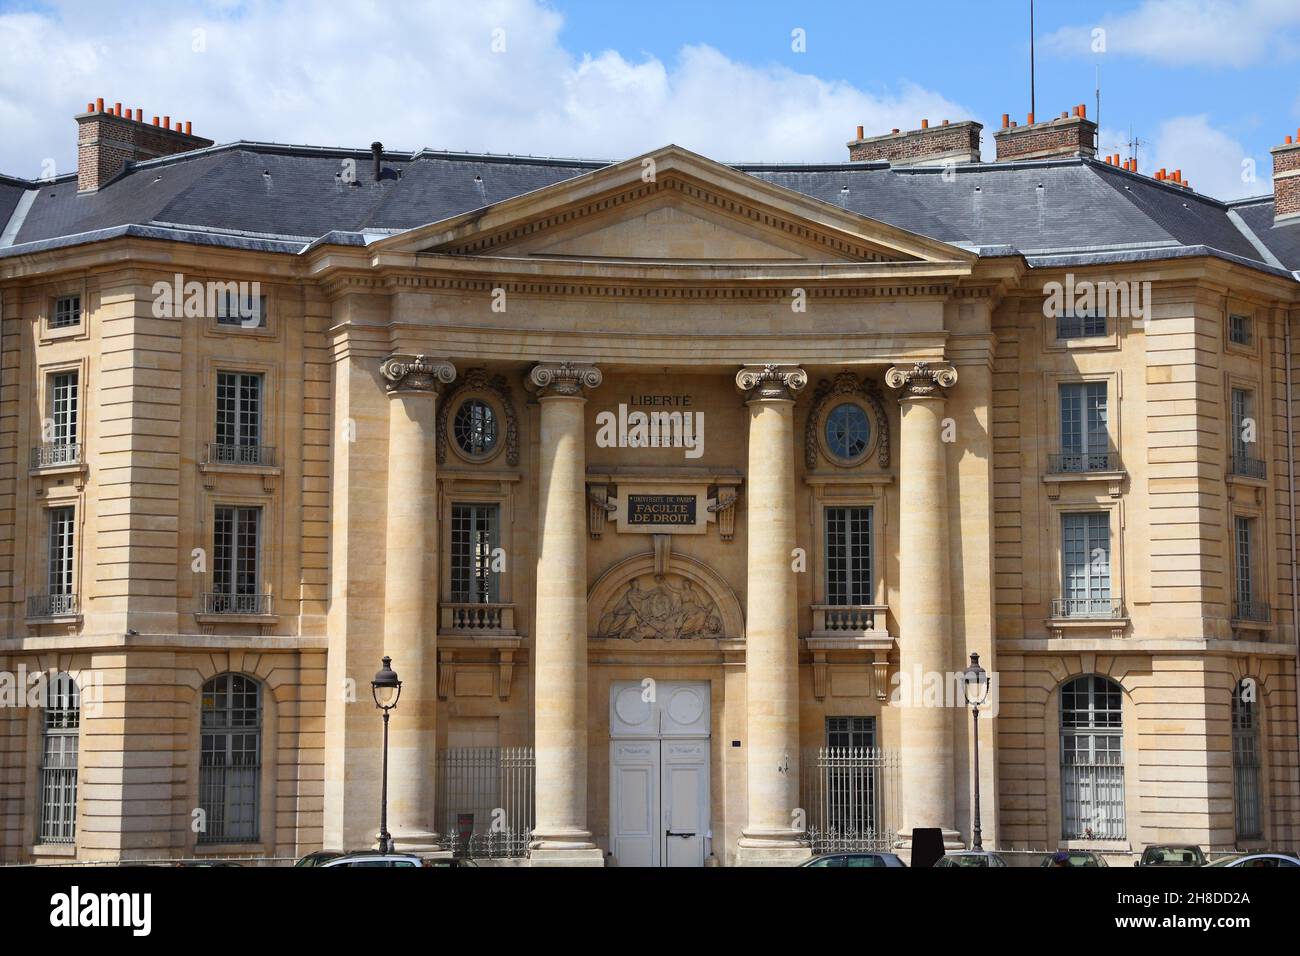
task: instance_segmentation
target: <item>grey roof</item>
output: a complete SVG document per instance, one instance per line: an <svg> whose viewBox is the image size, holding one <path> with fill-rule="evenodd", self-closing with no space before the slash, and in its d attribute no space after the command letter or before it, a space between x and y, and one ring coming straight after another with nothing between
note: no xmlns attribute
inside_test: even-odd
<svg viewBox="0 0 1300 956"><path fill-rule="evenodd" d="M0 234L27 190L39 190L29 208L11 223L5 256L126 234L298 252L321 243L363 244L372 235L390 234L478 209L610 165L607 161L436 152L384 153L384 175L375 182L369 151L240 142L134 164L95 193L78 195L74 174L38 183L0 175ZM946 171L935 167L892 167L884 163L788 164L736 164L734 168L768 182L932 238L980 250L982 255L1022 254L1033 265L1115 261L1209 254L1273 272L1300 269L1300 223L1273 227L1271 196L1228 204L1090 159L1066 158L1041 161L961 165ZM348 184L348 171L355 170L356 185Z"/></svg>

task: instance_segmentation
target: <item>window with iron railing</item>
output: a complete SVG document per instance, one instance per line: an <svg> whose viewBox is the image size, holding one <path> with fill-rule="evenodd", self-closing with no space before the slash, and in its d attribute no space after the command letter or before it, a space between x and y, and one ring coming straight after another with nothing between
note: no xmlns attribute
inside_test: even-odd
<svg viewBox="0 0 1300 956"><path fill-rule="evenodd" d="M42 429L42 444L32 449L31 467L36 468L49 466L81 463L81 446L78 439L79 423L79 372L75 370L50 373L48 380L48 418Z"/></svg>
<svg viewBox="0 0 1300 956"><path fill-rule="evenodd" d="M499 602L499 563L493 557L498 547L500 505L493 503L453 503L451 513L451 600L455 603L491 604Z"/></svg>
<svg viewBox="0 0 1300 956"><path fill-rule="evenodd" d="M1066 383L1059 385L1060 435L1060 453L1051 457L1050 467L1053 473L1080 473L1118 470L1118 456L1112 453L1108 427L1108 384L1104 381L1094 382Z"/></svg>
<svg viewBox="0 0 1300 956"><path fill-rule="evenodd" d="M1238 840L1261 837L1259 734L1253 693L1255 685L1251 682L1241 681L1234 688L1231 703L1233 762L1235 801L1235 829Z"/></svg>
<svg viewBox="0 0 1300 956"><path fill-rule="evenodd" d="M264 378L261 374L241 372L217 372L215 440L209 448L208 462L212 464L236 464L273 465L271 450L262 444Z"/></svg>
<svg viewBox="0 0 1300 956"><path fill-rule="evenodd" d="M1093 675L1075 678L1062 686L1060 705L1061 788L1062 798L1062 839L1123 839L1125 835L1125 815L1122 710L1122 691L1118 684L1103 677Z"/></svg>
<svg viewBox="0 0 1300 956"><path fill-rule="evenodd" d="M79 687L68 673L58 673L45 687L42 758L40 777L41 809L39 834L41 844L66 844L74 842L76 830L80 712Z"/></svg>
<svg viewBox="0 0 1300 956"><path fill-rule="evenodd" d="M1230 397L1232 428L1231 471L1233 475L1263 479L1266 474L1265 464L1261 456L1259 441L1259 425L1254 413L1254 392L1243 388L1232 388Z"/></svg>
<svg viewBox="0 0 1300 956"><path fill-rule="evenodd" d="M243 674L220 674L203 685L201 707L201 744L199 784L199 805L203 812L204 825L198 836L198 843L253 842L259 837L259 798L261 735L261 688L259 682Z"/></svg>
<svg viewBox="0 0 1300 956"><path fill-rule="evenodd" d="M214 524L212 562L212 594L205 610L209 613L258 613L263 597L260 593L261 508L254 506L219 506L214 509Z"/></svg>
<svg viewBox="0 0 1300 956"><path fill-rule="evenodd" d="M1233 618L1240 621L1266 623L1269 619L1269 607L1258 592L1256 569L1256 519L1248 516L1236 515L1233 522L1235 578Z"/></svg>
<svg viewBox="0 0 1300 956"><path fill-rule="evenodd" d="M49 509L47 514L48 552L47 559L46 594L52 599L51 607L60 606L74 597L75 523L75 510L73 506L63 506Z"/></svg>
<svg viewBox="0 0 1300 956"><path fill-rule="evenodd" d="M1054 609L1054 617L1107 618L1116 616L1118 606L1111 594L1110 545L1109 514L1105 511L1062 514L1062 594Z"/></svg>

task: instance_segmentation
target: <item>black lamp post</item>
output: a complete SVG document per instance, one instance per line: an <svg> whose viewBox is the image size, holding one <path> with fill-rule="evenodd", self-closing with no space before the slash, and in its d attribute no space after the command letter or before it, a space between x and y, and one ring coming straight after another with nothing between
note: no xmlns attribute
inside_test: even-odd
<svg viewBox="0 0 1300 956"><path fill-rule="evenodd" d="M982 851L980 789L978 722L979 707L985 703L989 690L989 681L988 672L979 665L979 654L973 652L970 656L971 665L964 673L963 689L966 701L972 708L974 736L974 799L973 850Z"/></svg>
<svg viewBox="0 0 1300 956"><path fill-rule="evenodd" d="M401 691L402 683L391 666L391 657L383 656L381 669L377 672L371 683L373 696L377 707L382 708L384 725L381 796L381 825L378 837L379 853L392 853L392 838L388 832L386 823L387 807L387 778L389 723L389 712L397 706Z"/></svg>

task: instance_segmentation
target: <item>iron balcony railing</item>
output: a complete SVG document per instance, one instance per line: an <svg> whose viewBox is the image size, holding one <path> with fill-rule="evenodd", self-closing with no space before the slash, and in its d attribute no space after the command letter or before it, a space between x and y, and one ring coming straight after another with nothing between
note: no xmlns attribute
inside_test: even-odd
<svg viewBox="0 0 1300 956"><path fill-rule="evenodd" d="M32 448L30 454L30 465L31 469L68 465L78 465L82 463L82 445L78 443L45 443Z"/></svg>
<svg viewBox="0 0 1300 956"><path fill-rule="evenodd" d="M526 858L535 821L536 758L532 747L471 747L444 749L437 754L436 819L441 820L443 845L460 858Z"/></svg>
<svg viewBox="0 0 1300 956"><path fill-rule="evenodd" d="M270 615L272 595L267 593L236 594L219 592L204 592L203 597L203 614L255 615Z"/></svg>
<svg viewBox="0 0 1300 956"><path fill-rule="evenodd" d="M1258 623L1270 623L1270 606L1267 602L1235 600L1233 606L1233 616L1234 620Z"/></svg>
<svg viewBox="0 0 1300 956"><path fill-rule="evenodd" d="M1049 472L1053 474L1067 474L1101 472L1113 472L1121 470L1118 453L1113 452L1063 452L1049 454Z"/></svg>
<svg viewBox="0 0 1300 956"><path fill-rule="evenodd" d="M1249 449L1243 445L1237 445L1232 451L1230 467L1232 475L1260 479L1264 479L1266 475L1266 465L1262 459L1252 456Z"/></svg>
<svg viewBox="0 0 1300 956"><path fill-rule="evenodd" d="M1056 619L1118 619L1124 616L1122 603L1119 599L1109 598L1062 598L1052 600L1052 617Z"/></svg>
<svg viewBox="0 0 1300 956"><path fill-rule="evenodd" d="M61 593L57 594L41 594L28 596L27 603L27 617L32 618L44 618L67 615L72 615L78 613L78 602L76 593Z"/></svg>
<svg viewBox="0 0 1300 956"><path fill-rule="evenodd" d="M810 846L815 853L863 850L886 851L893 849L901 822L900 762L899 753L878 748L822 748L804 752L802 759L802 800Z"/></svg>
<svg viewBox="0 0 1300 956"><path fill-rule="evenodd" d="M261 445L218 443L214 442L207 445L207 464L275 466L275 447Z"/></svg>

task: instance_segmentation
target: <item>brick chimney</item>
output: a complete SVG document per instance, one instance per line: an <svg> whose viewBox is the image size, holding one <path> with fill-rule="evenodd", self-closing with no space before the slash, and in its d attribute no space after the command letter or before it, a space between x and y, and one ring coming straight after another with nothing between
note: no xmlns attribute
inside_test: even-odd
<svg viewBox="0 0 1300 956"><path fill-rule="evenodd" d="M169 115L160 122L156 115L149 124L144 121L142 109L125 108L118 102L107 110L101 97L94 104L88 103L86 112L75 117L78 124L78 192L95 191L119 173L128 161L140 161L212 146L212 140L192 135L189 122L172 124Z"/></svg>
<svg viewBox="0 0 1300 956"><path fill-rule="evenodd" d="M1285 221L1300 222L1300 129L1294 142L1288 134L1284 143L1271 149L1273 160L1273 187L1275 214L1275 225Z"/></svg>
<svg viewBox="0 0 1300 956"><path fill-rule="evenodd" d="M1086 106L1080 103L1071 111L1049 120L1036 123L1032 113L1027 116L1027 125L1019 127L1011 123L1007 114L1003 114L1001 129L994 133L997 161L1025 160L1075 156L1093 157L1096 153L1097 125L1086 118Z"/></svg>
<svg viewBox="0 0 1300 956"><path fill-rule="evenodd" d="M931 127L928 120L922 119L920 129L904 132L894 129L891 133L867 138L863 137L863 127L858 126L856 138L847 143L850 161L887 161L895 166L918 165L944 165L950 163L973 163L979 161L981 124L974 121L951 123L944 119L939 126Z"/></svg>

